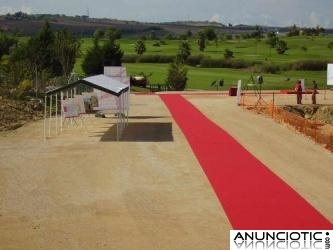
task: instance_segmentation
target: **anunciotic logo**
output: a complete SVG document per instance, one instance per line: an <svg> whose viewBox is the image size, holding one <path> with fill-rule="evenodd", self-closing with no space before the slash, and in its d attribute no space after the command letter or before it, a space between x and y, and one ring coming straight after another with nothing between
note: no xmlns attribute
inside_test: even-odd
<svg viewBox="0 0 333 250"><path fill-rule="evenodd" d="M287 231L279 230L230 230L230 250L247 250L254 249L258 250L275 249L333 249L331 240L333 235L333 230L311 230L307 231L303 230L285 230Z"/></svg>

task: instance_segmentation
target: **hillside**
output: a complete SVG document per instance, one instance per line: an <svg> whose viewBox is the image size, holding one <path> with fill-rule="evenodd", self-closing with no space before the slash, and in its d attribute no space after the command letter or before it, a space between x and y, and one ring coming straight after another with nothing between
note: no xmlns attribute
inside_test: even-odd
<svg viewBox="0 0 333 250"><path fill-rule="evenodd" d="M233 33L250 32L254 30L254 26L244 25L227 26L220 23L204 21L187 21L158 23L147 23L132 21L102 18L90 18L87 16L74 16L43 14L29 15L19 12L9 16L9 14L0 16L0 29L5 31L18 33L25 36L33 35L39 30L45 21L48 21L54 29L61 29L65 28L71 31L78 36L91 36L96 29L106 29L109 27L113 27L121 30L123 37L135 37L150 34L153 30L157 36L162 37L170 33L174 35L177 35L185 33L189 30L194 34L206 27L214 27L219 32L228 32ZM286 32L289 28L273 27L262 27L266 30L279 30L282 32ZM327 33L332 33L332 30L326 30Z"/></svg>

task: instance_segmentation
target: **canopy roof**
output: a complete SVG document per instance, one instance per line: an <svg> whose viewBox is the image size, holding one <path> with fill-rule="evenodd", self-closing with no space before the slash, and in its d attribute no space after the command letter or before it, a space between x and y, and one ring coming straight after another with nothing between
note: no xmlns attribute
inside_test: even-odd
<svg viewBox="0 0 333 250"><path fill-rule="evenodd" d="M123 93L128 91L129 90L129 86L115 79L102 74L94 76L93 76L81 79L72 83L65 85L47 92L46 91L46 95L50 95L73 88L81 84L81 85L85 85L102 91L116 96L120 96Z"/></svg>

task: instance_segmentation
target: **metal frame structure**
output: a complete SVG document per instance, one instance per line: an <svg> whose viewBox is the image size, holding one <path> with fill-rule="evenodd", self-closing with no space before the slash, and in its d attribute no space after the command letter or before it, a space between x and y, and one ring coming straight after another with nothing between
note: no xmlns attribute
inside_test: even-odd
<svg viewBox="0 0 333 250"><path fill-rule="evenodd" d="M88 89L96 89L112 95L117 98L117 108L120 114L116 116L117 120L116 127L117 125L117 140L120 140L122 133L128 122L129 104L129 92L130 88L129 85L123 84L118 80L107 76L102 74L99 75L88 77L60 87L50 91L46 92L45 98L44 121L44 139L51 137L52 117L52 107L55 106L55 124L56 136L58 133L58 110L59 100L58 98L60 93L60 133L63 129L63 109L64 111L63 102L64 98L73 98L75 95L80 94ZM49 100L49 110L47 110L47 104ZM56 100L54 105L53 100ZM49 114L47 117L47 112ZM47 123L47 118L49 119Z"/></svg>

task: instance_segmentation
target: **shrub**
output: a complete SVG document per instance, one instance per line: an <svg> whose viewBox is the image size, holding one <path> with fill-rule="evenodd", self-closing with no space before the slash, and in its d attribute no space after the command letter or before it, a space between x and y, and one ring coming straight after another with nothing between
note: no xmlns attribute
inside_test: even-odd
<svg viewBox="0 0 333 250"><path fill-rule="evenodd" d="M164 55L157 54L153 55L144 55L139 58L138 58L137 62L144 63L170 63L174 61L175 57L176 56L170 55Z"/></svg>
<svg viewBox="0 0 333 250"><path fill-rule="evenodd" d="M185 62L187 64L191 66L196 66L201 65L201 62L204 57L203 55L190 55Z"/></svg>
<svg viewBox="0 0 333 250"><path fill-rule="evenodd" d="M177 90L184 90L186 86L187 80L187 70L184 66L183 64L178 61L171 63L168 70L168 73L166 81L172 89Z"/></svg>
<svg viewBox="0 0 333 250"><path fill-rule="evenodd" d="M26 79L22 81L21 81L19 85L18 86L19 89L23 91L27 91L33 88L33 84L31 80Z"/></svg>
<svg viewBox="0 0 333 250"><path fill-rule="evenodd" d="M260 67L262 67L262 72L265 73L276 74L280 72L281 70L280 66L275 64L269 63L268 64L264 64Z"/></svg>
<svg viewBox="0 0 333 250"><path fill-rule="evenodd" d="M278 54L284 54L288 49L287 43L283 40L279 40L276 45L276 49Z"/></svg>
<svg viewBox="0 0 333 250"><path fill-rule="evenodd" d="M174 61L175 57L174 55L152 54L154 55L144 55L140 56L132 54L128 54L124 56L122 60L123 63L170 63Z"/></svg>
<svg viewBox="0 0 333 250"><path fill-rule="evenodd" d="M263 64L255 64L252 69L253 72L258 73L267 73L274 74L278 73L282 70L281 66L274 64L270 63L267 63Z"/></svg>
<svg viewBox="0 0 333 250"><path fill-rule="evenodd" d="M233 56L233 52L231 50L227 49L225 49L224 54L224 58L227 59L235 57Z"/></svg>
<svg viewBox="0 0 333 250"><path fill-rule="evenodd" d="M292 69L297 70L308 70L319 71L326 70L328 61L312 60L305 60L303 61L298 61L292 64Z"/></svg>
<svg viewBox="0 0 333 250"><path fill-rule="evenodd" d="M223 58L217 59L213 59L208 57L204 57L201 61L201 65L202 67L211 68L236 68L234 69L246 68L250 66L255 63L253 63L247 62L243 60L235 59L221 59Z"/></svg>
<svg viewBox="0 0 333 250"><path fill-rule="evenodd" d="M122 62L125 63L136 63L137 61L138 56L133 54L126 54L128 55L124 55L122 59Z"/></svg>

